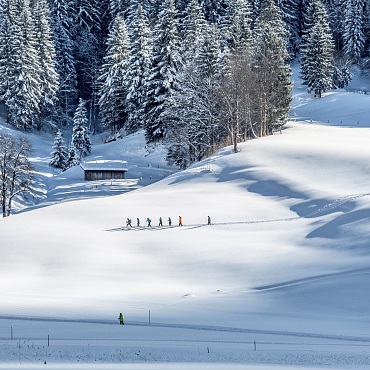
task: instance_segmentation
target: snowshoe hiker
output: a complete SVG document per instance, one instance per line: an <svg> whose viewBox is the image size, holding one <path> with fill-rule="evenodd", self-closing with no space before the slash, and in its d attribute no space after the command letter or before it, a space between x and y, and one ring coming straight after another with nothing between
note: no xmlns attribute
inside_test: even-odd
<svg viewBox="0 0 370 370"><path fill-rule="evenodd" d="M159 226L163 226L162 218L160 216L159 221Z"/></svg>
<svg viewBox="0 0 370 370"><path fill-rule="evenodd" d="M147 223L147 226L150 227L151 225L151 219L149 218L146 219Z"/></svg>
<svg viewBox="0 0 370 370"><path fill-rule="evenodd" d="M120 325L124 325L124 318L122 313L120 313L119 316L118 320L119 320Z"/></svg>
<svg viewBox="0 0 370 370"><path fill-rule="evenodd" d="M126 225L126 227L132 227L132 222L130 218L127 218Z"/></svg>
<svg viewBox="0 0 370 370"><path fill-rule="evenodd" d="M208 218L208 225L211 225L211 219L209 215Z"/></svg>
<svg viewBox="0 0 370 370"><path fill-rule="evenodd" d="M183 226L182 222L182 218L180 215L179 217L179 226Z"/></svg>
<svg viewBox="0 0 370 370"><path fill-rule="evenodd" d="M172 221L170 217L169 216L168 221L169 226L172 226Z"/></svg>
<svg viewBox="0 0 370 370"><path fill-rule="evenodd" d="M140 225L140 221L138 217L137 219L137 227L141 226Z"/></svg>

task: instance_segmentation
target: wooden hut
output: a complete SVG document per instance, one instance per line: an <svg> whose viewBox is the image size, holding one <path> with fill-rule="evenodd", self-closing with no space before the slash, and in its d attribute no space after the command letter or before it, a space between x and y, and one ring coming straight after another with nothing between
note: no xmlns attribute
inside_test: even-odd
<svg viewBox="0 0 370 370"><path fill-rule="evenodd" d="M96 161L88 162L84 162L80 164L81 167L84 171L84 180L95 180L118 179L125 179L125 175L127 171L127 161L103 160L98 160Z"/></svg>

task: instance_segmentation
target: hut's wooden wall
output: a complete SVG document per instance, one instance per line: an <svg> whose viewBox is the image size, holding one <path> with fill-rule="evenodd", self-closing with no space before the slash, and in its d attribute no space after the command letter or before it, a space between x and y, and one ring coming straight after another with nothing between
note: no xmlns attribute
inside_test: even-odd
<svg viewBox="0 0 370 370"><path fill-rule="evenodd" d="M85 180L95 180L116 179L125 179L125 172L127 171L122 171L102 170L85 170Z"/></svg>

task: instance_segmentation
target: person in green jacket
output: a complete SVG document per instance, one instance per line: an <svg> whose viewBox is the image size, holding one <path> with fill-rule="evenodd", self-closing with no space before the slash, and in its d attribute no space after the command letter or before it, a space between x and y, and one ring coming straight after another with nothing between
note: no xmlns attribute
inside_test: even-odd
<svg viewBox="0 0 370 370"><path fill-rule="evenodd" d="M124 325L124 318L121 312L119 315L118 321L119 319L120 325Z"/></svg>

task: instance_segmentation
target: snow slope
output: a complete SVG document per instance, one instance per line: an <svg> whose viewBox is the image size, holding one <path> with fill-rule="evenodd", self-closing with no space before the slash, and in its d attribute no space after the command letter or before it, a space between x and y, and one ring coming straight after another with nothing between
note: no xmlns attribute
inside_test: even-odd
<svg viewBox="0 0 370 370"><path fill-rule="evenodd" d="M210 159L177 173L165 164L163 152L155 151L148 155L140 147L140 134L108 145L97 145L92 154L97 159L128 159L135 191L127 192L127 184L121 188L116 184L115 191L124 194L95 198L94 194L109 193L109 184L86 184L77 168L56 176L46 165L50 138L36 138L40 172L47 180L37 208L0 220L0 275L2 346L0 357L4 363L50 361L55 363L96 362L228 362L245 364L260 364L279 365L318 368L329 365L339 368L368 368L370 361L366 348L370 341L369 288L370 189L369 184L370 162L369 96L341 91L328 92L320 101L308 95L296 80L291 121L282 133L241 144L239 154L229 148L222 149ZM58 342L58 346L37 353L35 347L44 345L48 333ZM141 219L141 227L125 228L126 217ZM15 341L8 341L10 326L14 327L19 349L12 351ZM118 312L123 312L127 321L124 329L117 324ZM183 216L184 226L177 226L177 217ZM164 227L157 227L160 215L166 223ZM153 228L145 225L146 217L151 217ZM172 217L174 226L167 227L167 217ZM212 219L212 225L206 225L208 214ZM67 203L68 197L81 200ZM254 352L254 340L259 349Z"/></svg>

